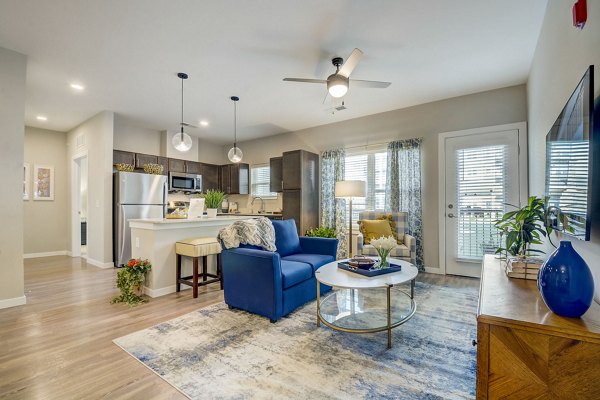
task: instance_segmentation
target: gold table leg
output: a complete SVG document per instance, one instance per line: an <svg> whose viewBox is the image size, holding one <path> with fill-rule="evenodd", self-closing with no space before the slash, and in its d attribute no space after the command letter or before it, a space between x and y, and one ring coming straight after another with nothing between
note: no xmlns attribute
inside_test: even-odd
<svg viewBox="0 0 600 400"><path fill-rule="evenodd" d="M388 342L387 349L391 349L392 345L391 336L391 289L392 285L388 285L387 288L387 324Z"/></svg>
<svg viewBox="0 0 600 400"><path fill-rule="evenodd" d="M316 282L317 287L316 289L317 295L317 327L320 327L320 283L317 279Z"/></svg>

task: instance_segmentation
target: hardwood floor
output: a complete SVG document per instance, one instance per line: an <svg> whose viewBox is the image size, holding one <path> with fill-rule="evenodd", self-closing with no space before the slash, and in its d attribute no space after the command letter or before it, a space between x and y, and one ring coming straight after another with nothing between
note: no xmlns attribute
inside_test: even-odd
<svg viewBox="0 0 600 400"><path fill-rule="evenodd" d="M143 305L131 308L123 304L110 304L110 299L119 293L115 283L116 270L99 268L86 264L84 259L60 256L25 260L25 289L28 305L0 310L0 399L130 399L134 398L153 399L184 399L185 397L114 344L113 339L224 300L218 284L200 288L199 297L194 300L189 290L153 299Z"/></svg>
<svg viewBox="0 0 600 400"><path fill-rule="evenodd" d="M217 284L199 288L199 298L193 299L189 290L152 299L148 303L132 308L122 304L110 304L110 299L119 293L115 283L116 269L99 269L86 263L84 259L59 256L25 260L25 289L28 305L0 310L0 399L181 399L185 397L114 344L113 339L151 326L223 300L223 293ZM473 279L427 274L420 274L418 280L449 286L478 286L478 280Z"/></svg>

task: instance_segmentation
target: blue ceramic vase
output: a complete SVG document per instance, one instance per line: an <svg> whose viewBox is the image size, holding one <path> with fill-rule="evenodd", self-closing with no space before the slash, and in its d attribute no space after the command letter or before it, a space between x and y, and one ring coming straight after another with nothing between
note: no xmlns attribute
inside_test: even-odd
<svg viewBox="0 0 600 400"><path fill-rule="evenodd" d="M555 313L562 316L577 318L584 314L589 308L592 302L594 293L594 286L592 274L588 266L581 256L575 251L570 241L561 241L560 245L544 263L539 271L538 280L538 287L545 304Z"/></svg>

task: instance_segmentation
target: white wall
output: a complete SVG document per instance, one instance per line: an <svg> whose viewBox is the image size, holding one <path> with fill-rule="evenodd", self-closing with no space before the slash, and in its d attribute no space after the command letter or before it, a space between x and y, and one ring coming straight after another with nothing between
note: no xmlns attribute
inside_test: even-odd
<svg viewBox="0 0 600 400"><path fill-rule="evenodd" d="M545 161L545 136L556 119L589 65L595 65L595 88L594 92L596 99L600 94L600 1L587 1L588 17L586 25L582 31L572 26L572 10L573 1L567 0L549 1L532 65L527 87L527 92L529 131L529 171L530 195L544 195ZM595 276L596 288L596 299L600 302L600 264L596 261L600 255L600 226L593 226L591 242L572 240L574 246L591 267Z"/></svg>
<svg viewBox="0 0 600 400"><path fill-rule="evenodd" d="M24 116L25 100L26 56L7 49L0 48L0 186L2 190L2 207L0 207L0 270L0 308L8 307L25 304L24 287L23 248L23 216L22 183L24 155Z"/></svg>
<svg viewBox="0 0 600 400"><path fill-rule="evenodd" d="M68 223L69 213L67 159L67 133L29 127L25 127L24 161L30 164L31 175L35 164L49 165L54 167L54 201L34 201L32 197L24 203L24 252L26 256L34 256L39 253L65 252L69 250L69 239ZM30 193L34 185L30 184Z"/></svg>
<svg viewBox="0 0 600 400"><path fill-rule="evenodd" d="M112 267L112 161L114 122L114 113L103 111L84 122L69 132L67 140L70 183L73 175L73 158L87 153L88 159L88 187L87 246L87 254L88 262L101 267ZM75 226L70 218L70 227ZM73 207L70 197L69 208ZM79 220L76 221L78 227Z"/></svg>
<svg viewBox="0 0 600 400"><path fill-rule="evenodd" d="M136 123L119 114L115 114L114 119L114 149L139 153L155 155L160 155L161 143L161 132L157 130L149 129L138 126Z"/></svg>
<svg viewBox="0 0 600 400"><path fill-rule="evenodd" d="M438 133L525 121L527 117L526 90L524 85L510 87L463 96L326 125L251 141L242 142L238 144L244 153L244 162L252 164L267 163L270 157L280 156L284 151L303 149L318 153L328 149L386 142L398 139L424 137L422 154L423 160L422 184L423 209L424 262L427 267L439 269L438 254L438 149ZM224 146L225 151L230 146Z"/></svg>

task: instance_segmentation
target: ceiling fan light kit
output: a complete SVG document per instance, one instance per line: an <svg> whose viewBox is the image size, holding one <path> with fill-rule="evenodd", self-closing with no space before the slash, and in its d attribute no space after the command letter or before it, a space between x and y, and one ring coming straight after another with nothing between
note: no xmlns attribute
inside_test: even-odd
<svg viewBox="0 0 600 400"><path fill-rule="evenodd" d="M348 92L350 80L362 87L371 88L386 88L392 83L388 82L360 80L351 80L350 75L358 64L364 53L356 47L345 62L341 57L334 57L331 61L336 68L336 72L330 75L326 80L299 78L283 78L284 81L321 84L325 83L327 86L328 94L335 98L341 98Z"/></svg>
<svg viewBox="0 0 600 400"><path fill-rule="evenodd" d="M183 116L184 114L184 89L183 85L184 80L188 79L188 74L180 72L176 75L181 79L181 114L180 133L174 135L172 139L172 144L175 149L180 152L186 152L190 150L192 146L192 139L188 134L184 132L184 127L185 125Z"/></svg>
<svg viewBox="0 0 600 400"><path fill-rule="evenodd" d="M243 153L241 149L237 147L237 102L239 101L239 97L235 96L230 97L234 104L234 142L233 147L229 150L228 155L228 159L233 163L240 163L243 157Z"/></svg>

